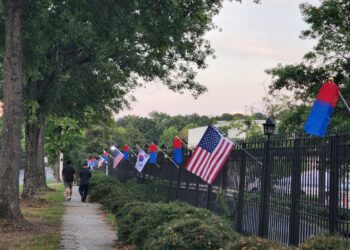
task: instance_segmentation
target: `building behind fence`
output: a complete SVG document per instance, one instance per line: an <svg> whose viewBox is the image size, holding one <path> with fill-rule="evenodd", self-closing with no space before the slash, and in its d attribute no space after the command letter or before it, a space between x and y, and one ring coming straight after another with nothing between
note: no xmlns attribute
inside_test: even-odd
<svg viewBox="0 0 350 250"><path fill-rule="evenodd" d="M275 136L268 140L260 139L243 142L243 147L259 161L263 163L262 165L241 150L234 150L212 186L205 183L198 177L187 171L182 164L179 169L161 154L158 158L159 167L148 163L140 175L134 168L136 159L132 158L128 161L124 161L116 170L109 169L109 173L123 180L136 176L143 179L161 180L165 181L169 200L179 200L187 202L195 206L208 209L220 215L224 215L230 218L236 230L243 234L260 236L286 244L298 245L312 235L323 233L337 233L346 236L350 235L350 133L322 138L308 137L292 138ZM184 155L185 163L190 155Z"/></svg>

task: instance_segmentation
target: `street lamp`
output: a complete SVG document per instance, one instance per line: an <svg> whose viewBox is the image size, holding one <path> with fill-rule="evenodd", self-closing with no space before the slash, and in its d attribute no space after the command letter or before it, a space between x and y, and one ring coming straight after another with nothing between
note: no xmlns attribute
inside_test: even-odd
<svg viewBox="0 0 350 250"><path fill-rule="evenodd" d="M276 125L275 124L271 118L267 118L264 124L263 123L264 134L268 136L272 135L273 133L274 135Z"/></svg>
<svg viewBox="0 0 350 250"><path fill-rule="evenodd" d="M262 186L261 194L261 198L260 209L258 234L259 236L267 238L268 234L269 226L269 199L271 192L271 177L270 154L270 145L271 143L270 136L274 134L276 125L271 118L267 118L264 124L263 123L264 134L267 135L267 139L264 144L264 153L262 171L263 174L261 182L261 188Z"/></svg>

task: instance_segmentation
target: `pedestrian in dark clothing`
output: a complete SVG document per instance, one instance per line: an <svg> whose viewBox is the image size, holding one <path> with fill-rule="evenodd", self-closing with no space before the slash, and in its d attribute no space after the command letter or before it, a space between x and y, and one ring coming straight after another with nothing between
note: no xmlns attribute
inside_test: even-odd
<svg viewBox="0 0 350 250"><path fill-rule="evenodd" d="M92 176L92 175L86 163L83 164L83 168L80 172L79 175L80 179L79 192L81 196L81 201L84 202L85 202L88 194L89 188L89 180Z"/></svg>
<svg viewBox="0 0 350 250"><path fill-rule="evenodd" d="M76 182L76 172L72 164L71 160L67 160L66 162L66 166L63 168L62 173L64 183L66 199L69 201L71 200L72 193L73 181Z"/></svg>

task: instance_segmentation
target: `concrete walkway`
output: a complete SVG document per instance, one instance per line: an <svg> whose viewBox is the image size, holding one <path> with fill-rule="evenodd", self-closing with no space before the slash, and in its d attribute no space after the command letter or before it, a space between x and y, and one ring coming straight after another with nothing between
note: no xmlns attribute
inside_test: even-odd
<svg viewBox="0 0 350 250"><path fill-rule="evenodd" d="M103 250L116 249L115 245L116 241L116 233L105 221L99 206L98 204L88 203L89 202L84 203L82 202L78 191L78 187L74 186L72 200L70 201L65 201L65 213L63 217L61 232L61 249L68 250L68 249L81 250Z"/></svg>

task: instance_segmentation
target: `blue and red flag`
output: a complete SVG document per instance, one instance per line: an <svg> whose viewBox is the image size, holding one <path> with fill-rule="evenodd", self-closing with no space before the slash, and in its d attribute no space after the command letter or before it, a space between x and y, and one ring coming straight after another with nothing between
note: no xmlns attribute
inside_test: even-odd
<svg viewBox="0 0 350 250"><path fill-rule="evenodd" d="M306 122L304 126L304 130L309 134L323 137L326 133L327 128L332 114L339 100L339 88L333 81L329 80L323 84L319 92Z"/></svg>
<svg viewBox="0 0 350 250"><path fill-rule="evenodd" d="M129 158L129 146L125 144L123 148L124 154L124 160L128 160Z"/></svg>
<svg viewBox="0 0 350 250"><path fill-rule="evenodd" d="M178 164L182 164L182 144L181 140L177 137L176 136L173 140L174 156L174 161Z"/></svg>
<svg viewBox="0 0 350 250"><path fill-rule="evenodd" d="M151 143L149 148L150 156L149 163L157 163L157 146L153 143Z"/></svg>
<svg viewBox="0 0 350 250"><path fill-rule="evenodd" d="M107 165L109 161L108 162L109 156L109 155L107 151L105 149L103 153L103 158Z"/></svg>

